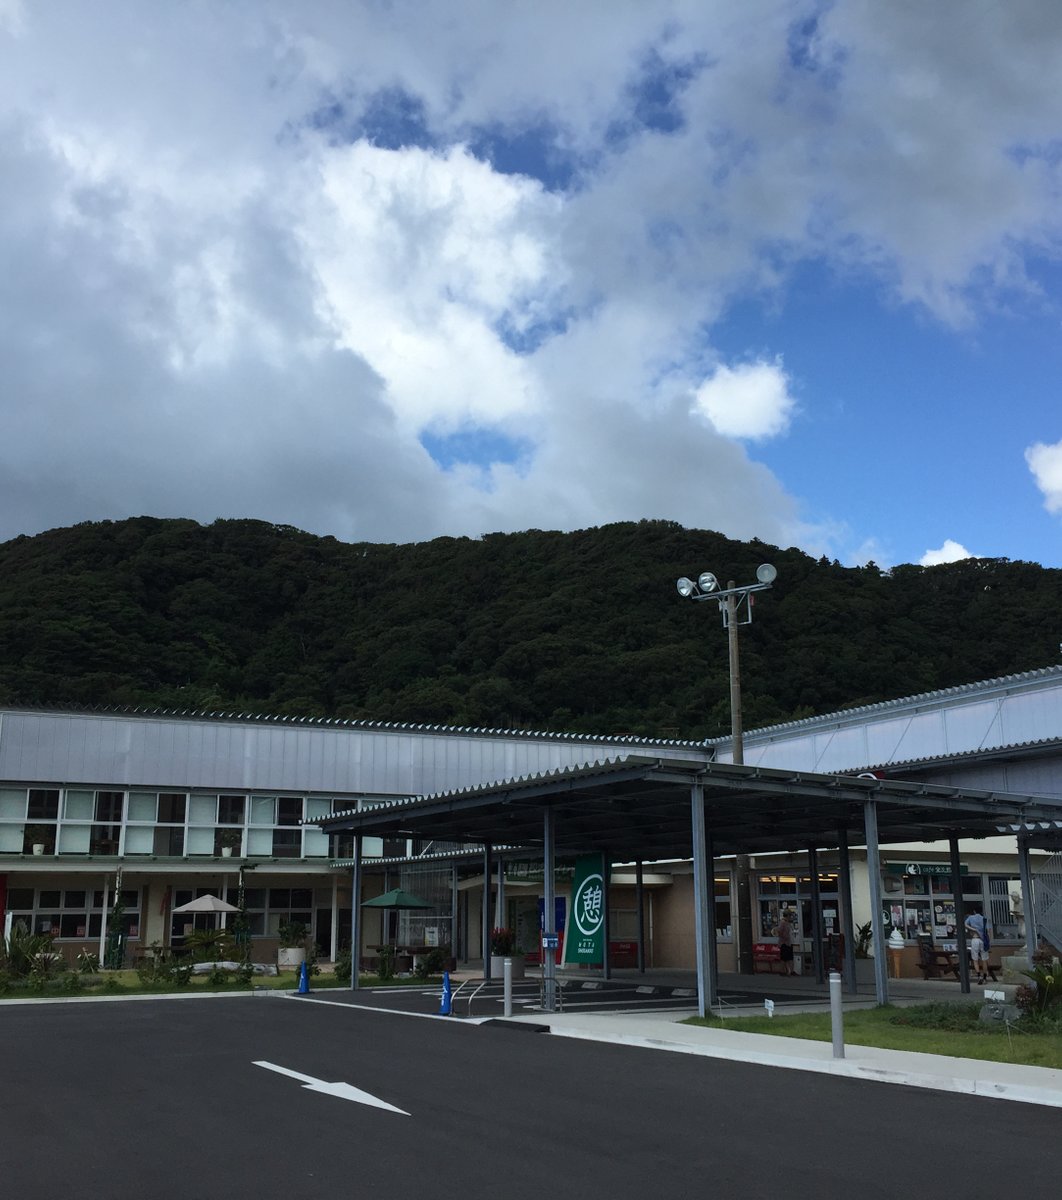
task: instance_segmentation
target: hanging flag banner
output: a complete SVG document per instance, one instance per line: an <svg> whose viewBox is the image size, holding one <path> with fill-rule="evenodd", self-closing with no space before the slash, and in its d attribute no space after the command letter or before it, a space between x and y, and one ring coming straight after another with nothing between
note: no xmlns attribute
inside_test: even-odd
<svg viewBox="0 0 1062 1200"><path fill-rule="evenodd" d="M571 910L563 948L563 965L589 964L603 966L605 905L607 901L603 854L582 856L576 860L572 894Z"/></svg>

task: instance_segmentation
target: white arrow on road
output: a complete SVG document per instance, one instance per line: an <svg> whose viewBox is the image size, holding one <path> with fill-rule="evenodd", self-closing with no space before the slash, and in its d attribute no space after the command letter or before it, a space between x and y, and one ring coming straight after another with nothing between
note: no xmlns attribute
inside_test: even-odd
<svg viewBox="0 0 1062 1200"><path fill-rule="evenodd" d="M327 1082L266 1061L256 1061L252 1064L301 1081L305 1089L364 1104L402 1115L410 1114L375 1097L369 1093L343 1082Z"/></svg>

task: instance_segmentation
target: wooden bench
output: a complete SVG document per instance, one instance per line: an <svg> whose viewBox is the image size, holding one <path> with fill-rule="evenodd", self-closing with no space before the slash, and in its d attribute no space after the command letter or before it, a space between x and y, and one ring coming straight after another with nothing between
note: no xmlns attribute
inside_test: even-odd
<svg viewBox="0 0 1062 1200"><path fill-rule="evenodd" d="M766 969L772 972L776 963L781 967L781 948L779 944L761 943L754 943L752 947L752 958L754 972L759 971L762 964L766 964Z"/></svg>
<svg viewBox="0 0 1062 1200"><path fill-rule="evenodd" d="M945 950L935 947L920 939L919 944L919 959L918 966L925 980L936 979L953 979L957 981L961 979L959 956L957 951ZM987 975L993 982L997 982L997 971L1001 969L999 964L988 961L985 968ZM969 975L972 979L976 973L971 962Z"/></svg>

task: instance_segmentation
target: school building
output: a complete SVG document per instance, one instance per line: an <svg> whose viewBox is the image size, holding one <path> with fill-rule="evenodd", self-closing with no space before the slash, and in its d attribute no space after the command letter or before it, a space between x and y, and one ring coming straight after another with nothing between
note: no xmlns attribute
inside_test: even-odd
<svg viewBox="0 0 1062 1200"><path fill-rule="evenodd" d="M103 948L107 915L120 898L127 962L154 943L178 947L196 921L173 911L201 894L243 899L256 961L272 961L283 921L303 921L326 958L334 958L358 927L359 958L370 961L376 946L450 944L459 960L480 960L491 925L513 928L521 951L537 956L547 899L563 925L571 867L578 854L600 850L609 858L608 929L614 964L691 969L706 943L697 915L708 887L712 954L719 970L736 969L742 949L771 944L781 911L789 912L809 962L819 938L843 932L851 939L876 914L905 938L905 970L914 973L919 935L943 942L955 936L954 869L957 855L964 902L982 905L1002 954L1021 948L1030 932L1062 945L1062 667L1052 667L745 733L743 767L730 765L728 738L701 742L197 712L9 706L0 710L0 921L50 933L64 955ZM823 838L832 788L854 812L863 794L881 799L876 848L852 826L839 838ZM710 879L698 894L697 855L688 851L686 782L709 790ZM533 828L513 815L532 798L565 814L549 887ZM360 901L399 885L431 902L431 909L356 916L352 898L355 835L359 838Z"/></svg>

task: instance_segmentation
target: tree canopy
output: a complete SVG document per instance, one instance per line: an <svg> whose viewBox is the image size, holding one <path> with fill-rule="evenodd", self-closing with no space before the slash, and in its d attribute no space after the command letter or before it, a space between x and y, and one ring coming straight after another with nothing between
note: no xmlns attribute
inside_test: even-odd
<svg viewBox="0 0 1062 1200"><path fill-rule="evenodd" d="M677 596L674 579L710 568L723 580L754 581L757 564L769 560L779 569L775 587L757 597L754 622L740 630L744 720L749 728L1040 667L1055 661L1062 634L1062 571L1005 559L971 559L932 567L854 568L755 541L742 542L663 520L622 523L568 533L536 530L401 545L351 544L253 520L192 521L144 518L82 524L0 544L0 700L6 703L140 705L478 726L683 737L721 736L729 732L728 643L715 603L694 604Z"/></svg>

